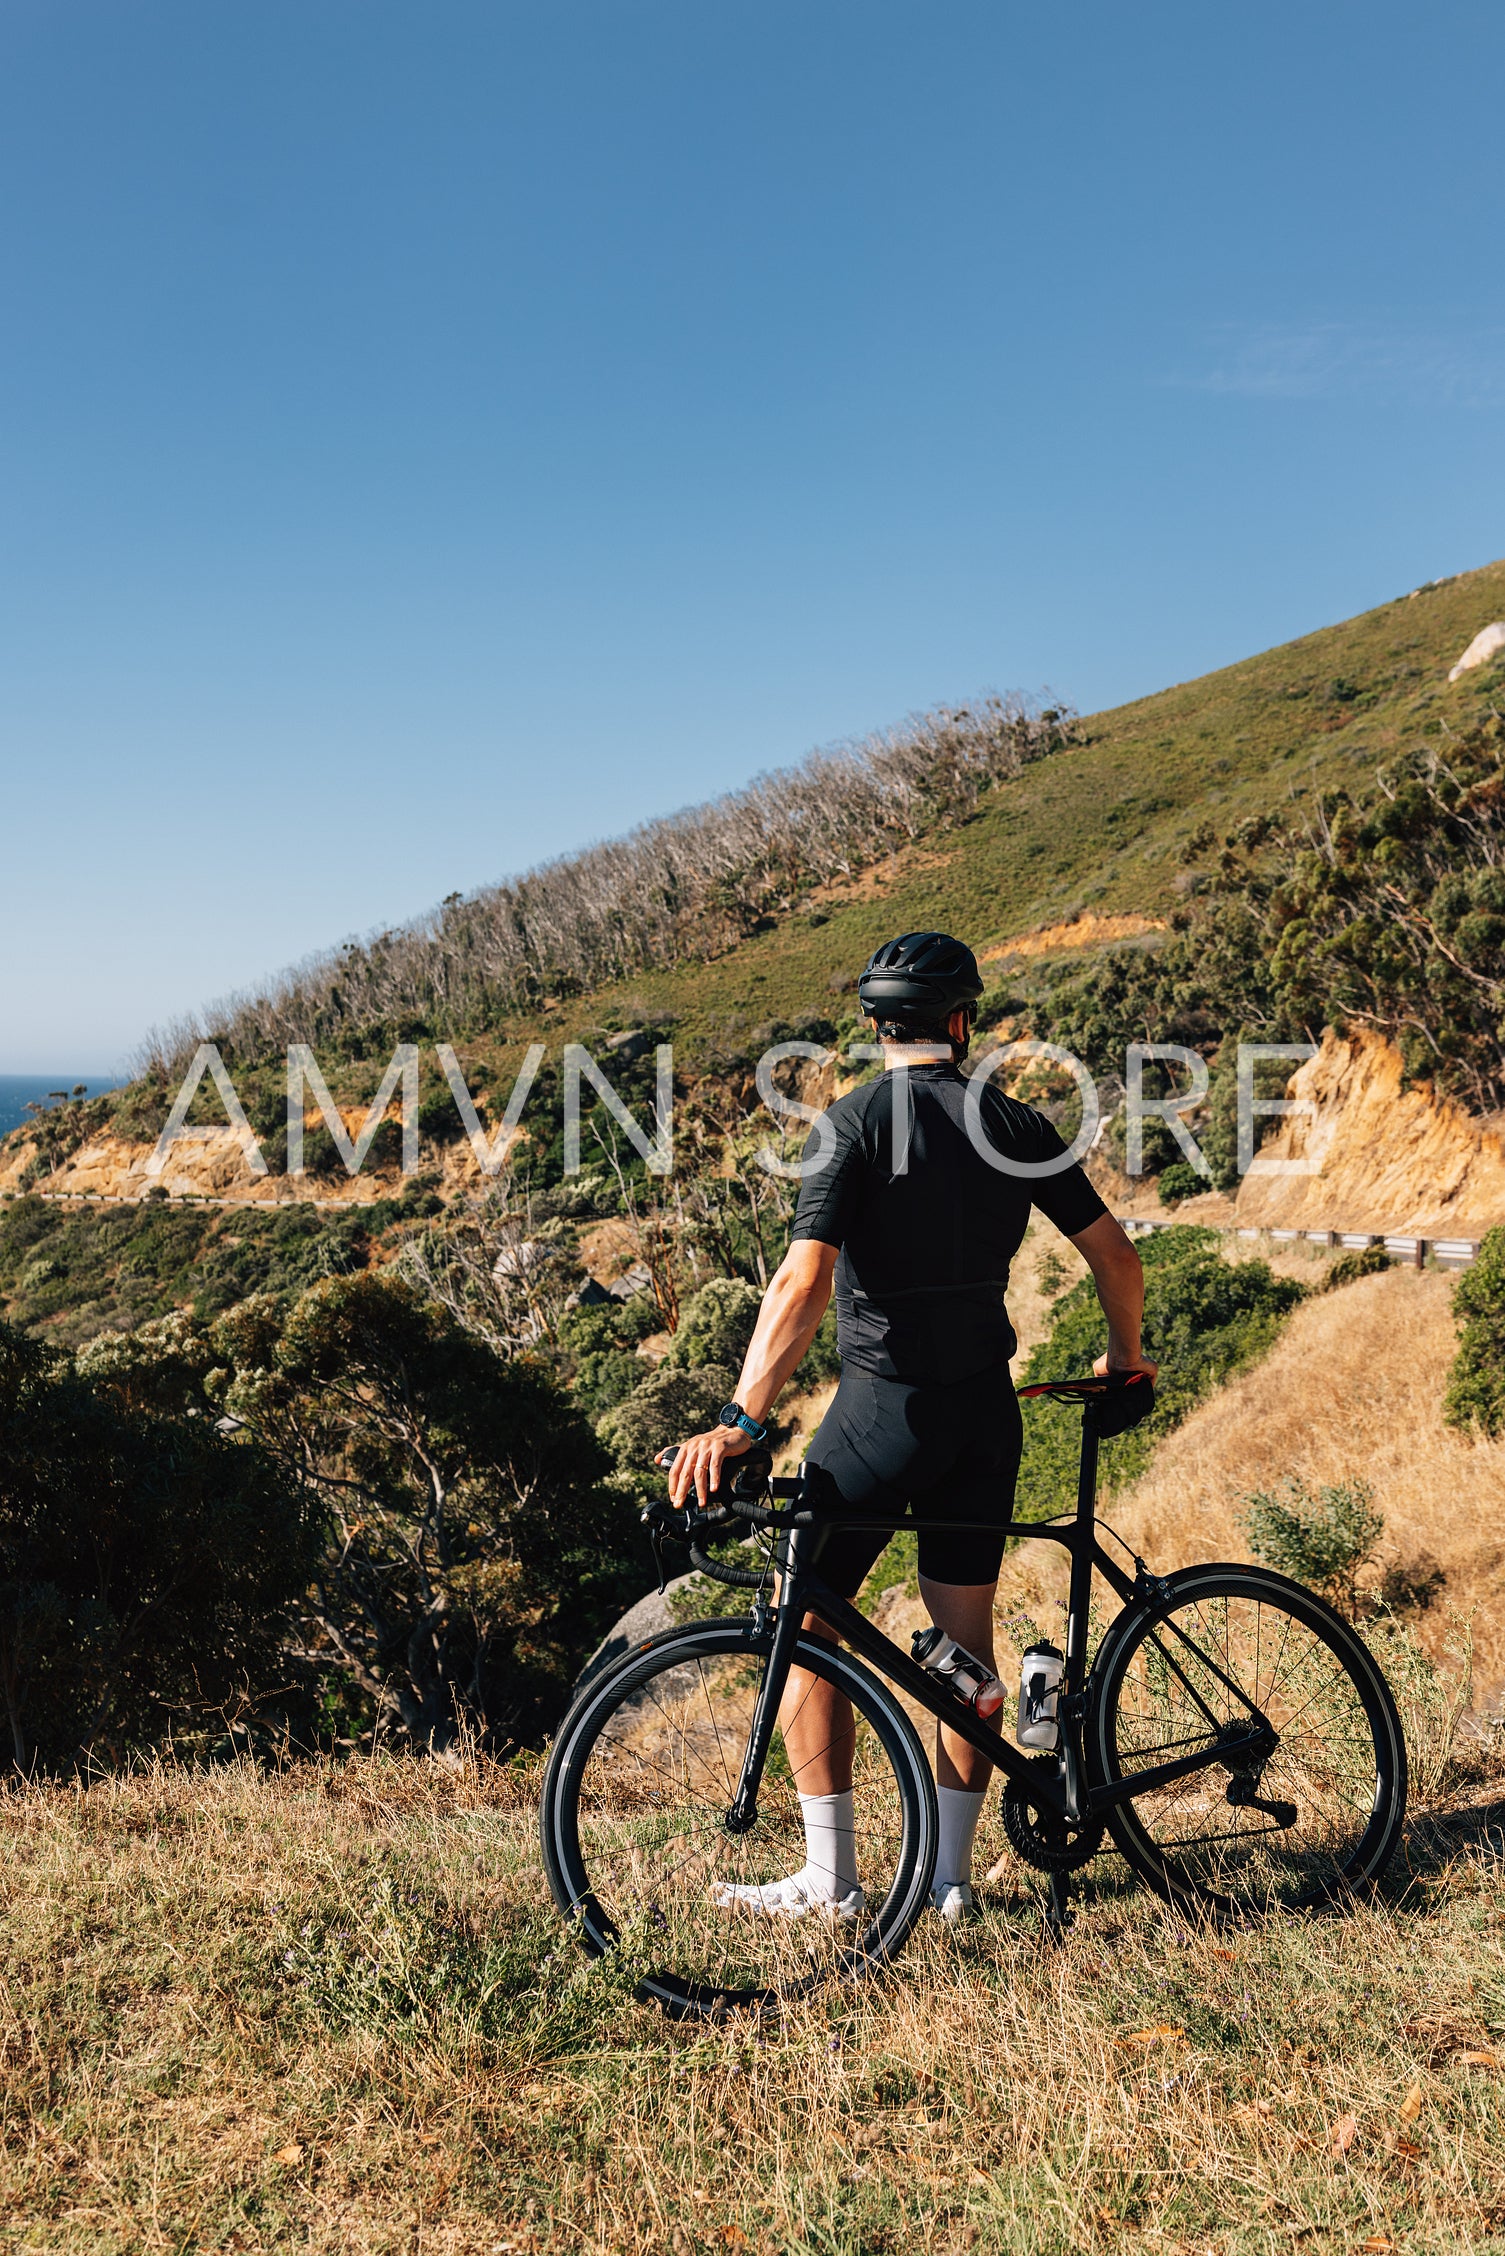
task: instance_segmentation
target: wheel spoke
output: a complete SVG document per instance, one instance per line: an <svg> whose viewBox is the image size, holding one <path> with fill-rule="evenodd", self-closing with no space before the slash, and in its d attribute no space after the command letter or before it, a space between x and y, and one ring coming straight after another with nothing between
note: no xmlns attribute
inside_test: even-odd
<svg viewBox="0 0 1505 2256"><path fill-rule="evenodd" d="M1117 1808L1113 1831L1133 1863L1159 1887L1227 1902L1306 1902L1333 1894L1353 1875L1368 1876L1393 1840L1403 1788L1394 1741L1374 1720L1392 1712L1363 1670L1368 1656L1351 1650L1350 1633L1313 1602L1307 1607L1254 1570L1229 1570L1224 1588L1195 1592L1129 1631L1104 1683L1100 1726L1107 1775L1126 1779L1210 1741L1209 1714L1219 1713L1225 1731L1250 1710L1265 1717L1277 1741L1267 1760L1240 1768L1236 1755L1148 1792Z"/></svg>
<svg viewBox="0 0 1505 2256"><path fill-rule="evenodd" d="M898 1944L915 1915L915 1864L923 1755L896 1699L863 1672L831 1671L853 1698L858 1725L853 1782L856 1846L865 1910L844 1926L817 1914L797 1919L774 1917L727 1900L729 1890L780 1882L805 1865L805 1841L797 1793L780 1729L768 1753L753 1825L739 1833L728 1826L755 1706L744 1662L757 1659L739 1631L695 1632L619 1675L620 1688L567 1752L569 1822L558 1850L568 1868L555 1892L585 1908L587 1946L617 1948L649 1989L679 2010L707 2011L716 1999L792 1994L842 1965L857 1967ZM797 1704L802 1712L813 1691L807 1681Z"/></svg>

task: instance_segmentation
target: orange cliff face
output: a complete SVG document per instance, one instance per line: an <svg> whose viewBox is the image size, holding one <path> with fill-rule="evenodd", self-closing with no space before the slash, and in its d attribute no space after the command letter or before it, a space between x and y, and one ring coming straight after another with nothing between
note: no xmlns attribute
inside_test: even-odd
<svg viewBox="0 0 1505 2256"><path fill-rule="evenodd" d="M317 1179L253 1173L235 1131L226 1126L187 1129L174 1141L159 1175L147 1172L155 1145L130 1142L108 1133L92 1138L51 1173L28 1185L22 1181L36 1148L22 1131L0 1145L0 1197L29 1191L52 1197L78 1197L137 1202L156 1189L173 1199L203 1199L260 1205L308 1201L327 1206L358 1206L399 1195L404 1179L395 1168L368 1165L352 1178L341 1171ZM464 1140L424 1152L425 1171L445 1196L478 1188L484 1179L469 1144ZM344 1124L353 1137L362 1127L365 1115L352 1112Z"/></svg>
<svg viewBox="0 0 1505 2256"><path fill-rule="evenodd" d="M1303 1175L1248 1174L1239 1189L1233 1212L1243 1227L1317 1227L1476 1238L1505 1219L1505 1142L1499 1122L1480 1121L1424 1085L1404 1089L1402 1056L1388 1040L1359 1029L1342 1038L1327 1030L1317 1057L1299 1067L1288 1085L1287 1096L1315 1103L1315 1114L1292 1114L1258 1153L1261 1160L1307 1160L1318 1171Z"/></svg>

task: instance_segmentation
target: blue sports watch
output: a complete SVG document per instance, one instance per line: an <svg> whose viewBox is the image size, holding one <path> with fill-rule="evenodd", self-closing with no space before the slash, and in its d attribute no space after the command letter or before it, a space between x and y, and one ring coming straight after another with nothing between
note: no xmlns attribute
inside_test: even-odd
<svg viewBox="0 0 1505 2256"><path fill-rule="evenodd" d="M767 1438L768 1427L754 1420L735 1402L730 1402L721 1408L718 1421L722 1425L742 1430L755 1444Z"/></svg>

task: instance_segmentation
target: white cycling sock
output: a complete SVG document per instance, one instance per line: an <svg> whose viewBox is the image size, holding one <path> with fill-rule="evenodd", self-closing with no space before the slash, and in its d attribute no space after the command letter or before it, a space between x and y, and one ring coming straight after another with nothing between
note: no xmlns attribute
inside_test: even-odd
<svg viewBox="0 0 1505 2256"><path fill-rule="evenodd" d="M841 1793L799 1796L806 1841L806 1864L799 1877L813 1896L832 1903L847 1896L858 1888L855 1842L854 1796L851 1789Z"/></svg>
<svg viewBox="0 0 1505 2256"><path fill-rule="evenodd" d="M939 1842L933 1880L934 1891L970 1884L973 1841L987 1790L974 1792L938 1786Z"/></svg>

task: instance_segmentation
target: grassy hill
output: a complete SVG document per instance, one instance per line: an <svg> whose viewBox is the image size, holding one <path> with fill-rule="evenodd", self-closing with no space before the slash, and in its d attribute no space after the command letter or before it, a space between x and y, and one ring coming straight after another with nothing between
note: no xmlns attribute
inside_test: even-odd
<svg viewBox="0 0 1505 2256"><path fill-rule="evenodd" d="M1505 560L1422 590L1214 673L1087 719L1081 744L1057 752L1001 787L955 833L903 850L846 887L828 888L812 916L792 915L705 965L642 973L590 997L566 1001L543 1021L517 1016L504 1029L508 1040L581 1038L610 1015L672 1016L682 1046L723 1039L728 1026L831 1009L832 981L849 980L875 946L893 931L937 926L955 930L981 950L1034 929L1092 916L1163 913L1175 900L1179 850L1202 821L1226 828L1297 795L1366 781L1379 761L1419 739L1462 728L1505 696L1505 665L1498 661L1449 686L1445 673L1480 626L1505 613Z"/></svg>

